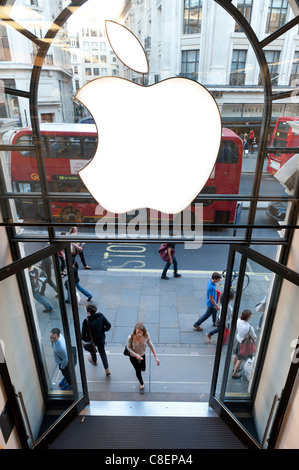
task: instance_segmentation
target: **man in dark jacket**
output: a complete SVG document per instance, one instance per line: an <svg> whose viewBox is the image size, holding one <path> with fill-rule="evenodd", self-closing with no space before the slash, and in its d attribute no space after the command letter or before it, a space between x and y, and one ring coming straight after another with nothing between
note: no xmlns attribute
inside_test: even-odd
<svg viewBox="0 0 299 470"><path fill-rule="evenodd" d="M96 345L101 358L107 376L110 375L109 367L107 358L104 346L105 346L105 332L110 330L111 326L110 322L106 318L103 314L99 312L97 314L97 307L92 304L86 304L85 309L87 314L87 318L83 320L82 327L82 331L81 338L83 342L91 341L89 330L87 322L89 323L92 339ZM97 358L96 354L91 353L88 359L93 365L97 365Z"/></svg>

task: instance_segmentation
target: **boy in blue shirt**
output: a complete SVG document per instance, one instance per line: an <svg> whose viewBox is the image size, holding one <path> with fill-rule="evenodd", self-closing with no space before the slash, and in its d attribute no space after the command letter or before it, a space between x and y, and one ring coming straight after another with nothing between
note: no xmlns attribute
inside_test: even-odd
<svg viewBox="0 0 299 470"><path fill-rule="evenodd" d="M218 272L214 272L211 277L211 278L208 282L207 286L206 303L207 309L205 313L200 317L198 321L194 323L193 327L198 331L203 331L203 329L200 325L212 315L213 324L217 323L216 322L217 312L219 310L219 306L217 304L217 293L216 284L221 280L221 276Z"/></svg>

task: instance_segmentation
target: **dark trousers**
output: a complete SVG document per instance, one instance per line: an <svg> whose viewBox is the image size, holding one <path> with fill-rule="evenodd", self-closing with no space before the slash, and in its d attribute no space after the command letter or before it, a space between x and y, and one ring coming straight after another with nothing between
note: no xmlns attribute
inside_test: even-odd
<svg viewBox="0 0 299 470"><path fill-rule="evenodd" d="M59 364L59 369L61 370L62 374L65 378L68 384L71 385L70 373L69 371L68 364L63 370Z"/></svg>
<svg viewBox="0 0 299 470"><path fill-rule="evenodd" d="M108 369L108 361L104 346L105 346L105 343L96 343L97 348L99 353L105 370ZM97 354L91 354L92 360L95 362L97 362Z"/></svg>
<svg viewBox="0 0 299 470"><path fill-rule="evenodd" d="M79 254L79 256L84 267L87 266L87 265L83 251L82 250ZM76 257L78 253L74 254L72 254L73 262L74 262Z"/></svg>
<svg viewBox="0 0 299 470"><path fill-rule="evenodd" d="M58 292L57 288L52 279L50 275L49 277L47 274L47 277L45 281L43 282L40 293L42 294L40 295L44 295L45 289L46 289L46 285L47 283L57 292Z"/></svg>
<svg viewBox="0 0 299 470"><path fill-rule="evenodd" d="M130 355L129 358L136 372L136 376L141 386L142 385L144 384L141 372L143 371L144 372L146 368L145 357L145 355L142 356L143 360L142 361L138 361L137 358Z"/></svg>

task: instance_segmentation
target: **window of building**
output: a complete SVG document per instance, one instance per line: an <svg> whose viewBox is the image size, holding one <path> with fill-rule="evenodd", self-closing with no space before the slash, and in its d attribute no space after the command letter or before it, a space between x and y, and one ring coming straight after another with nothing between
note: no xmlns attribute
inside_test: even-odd
<svg viewBox="0 0 299 470"><path fill-rule="evenodd" d="M93 54L92 57L92 62L95 63L99 63L99 55L97 54Z"/></svg>
<svg viewBox="0 0 299 470"><path fill-rule="evenodd" d="M238 9L250 24L252 11L252 6L253 0L239 0L237 6ZM241 32L243 31L239 24L237 22L235 25L235 32Z"/></svg>
<svg viewBox="0 0 299 470"><path fill-rule="evenodd" d="M8 38L7 35L7 31L5 26L0 25L0 61L9 61L11 60L11 56Z"/></svg>
<svg viewBox="0 0 299 470"><path fill-rule="evenodd" d="M294 58L291 71L290 82L289 84L292 85L292 82L295 80L299 80L299 51L296 51L294 55ZM296 87L296 84L295 85Z"/></svg>
<svg viewBox="0 0 299 470"><path fill-rule="evenodd" d="M106 43L104 42L100 42L100 49L101 51L105 51L106 49Z"/></svg>
<svg viewBox="0 0 299 470"><path fill-rule="evenodd" d="M74 74L78 74L78 67L76 64L73 68L73 70Z"/></svg>
<svg viewBox="0 0 299 470"><path fill-rule="evenodd" d="M90 45L88 41L83 41L83 49L85 50L89 50L90 49Z"/></svg>
<svg viewBox="0 0 299 470"><path fill-rule="evenodd" d="M182 51L181 73L181 76L195 80L199 79L198 78L199 53L199 50L188 50L186 51Z"/></svg>
<svg viewBox="0 0 299 470"><path fill-rule="evenodd" d="M82 36L85 37L89 37L89 28L82 28Z"/></svg>
<svg viewBox="0 0 299 470"><path fill-rule="evenodd" d="M241 86L245 84L245 80L246 76L245 71L246 57L247 51L245 50L233 50L232 61L231 66L230 79L229 84L235 86Z"/></svg>
<svg viewBox="0 0 299 470"><path fill-rule="evenodd" d="M98 48L98 43L94 41L91 43L91 46L92 50L97 50Z"/></svg>
<svg viewBox="0 0 299 470"><path fill-rule="evenodd" d="M288 1L286 0L270 0L269 3L267 20L266 27L266 33L271 33L275 31L285 24L287 11Z"/></svg>
<svg viewBox="0 0 299 470"><path fill-rule="evenodd" d="M93 73L95 76L99 76L99 68L97 67L93 69Z"/></svg>
<svg viewBox="0 0 299 470"><path fill-rule="evenodd" d="M80 79L76 79L75 82L75 90L78 91L80 87L79 80Z"/></svg>
<svg viewBox="0 0 299 470"><path fill-rule="evenodd" d="M101 69L102 75L103 76L107 76L107 68L103 68Z"/></svg>
<svg viewBox="0 0 299 470"><path fill-rule="evenodd" d="M97 29L91 28L90 33L91 37L97 37L98 36Z"/></svg>
<svg viewBox="0 0 299 470"><path fill-rule="evenodd" d="M107 62L107 58L106 55L102 55L101 54L100 59L102 63L106 63Z"/></svg>
<svg viewBox="0 0 299 470"><path fill-rule="evenodd" d="M92 74L91 72L91 68L85 68L85 75L89 75L88 76Z"/></svg>
<svg viewBox="0 0 299 470"><path fill-rule="evenodd" d="M192 34L201 32L202 12L202 0L184 0L184 34Z"/></svg>
<svg viewBox="0 0 299 470"><path fill-rule="evenodd" d="M271 79L272 85L276 86L278 84L280 59L280 51L275 50L277 51L265 51L265 56L268 64L269 72ZM260 73L258 84L261 85L262 83L261 79L261 75Z"/></svg>
<svg viewBox="0 0 299 470"><path fill-rule="evenodd" d="M91 61L91 56L89 55L85 55L84 58L84 62L86 63L90 63Z"/></svg>

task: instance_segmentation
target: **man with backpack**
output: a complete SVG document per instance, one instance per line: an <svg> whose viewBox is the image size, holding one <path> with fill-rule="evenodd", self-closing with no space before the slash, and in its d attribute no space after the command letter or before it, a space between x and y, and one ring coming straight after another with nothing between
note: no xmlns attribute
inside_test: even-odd
<svg viewBox="0 0 299 470"><path fill-rule="evenodd" d="M159 251L161 258L166 262L165 265L164 269L162 273L161 278L165 280L168 280L169 278L166 274L171 264L173 263L174 275L174 277L181 277L181 275L177 273L178 265L177 261L174 255L175 253L175 245L172 243L165 243L160 246Z"/></svg>

